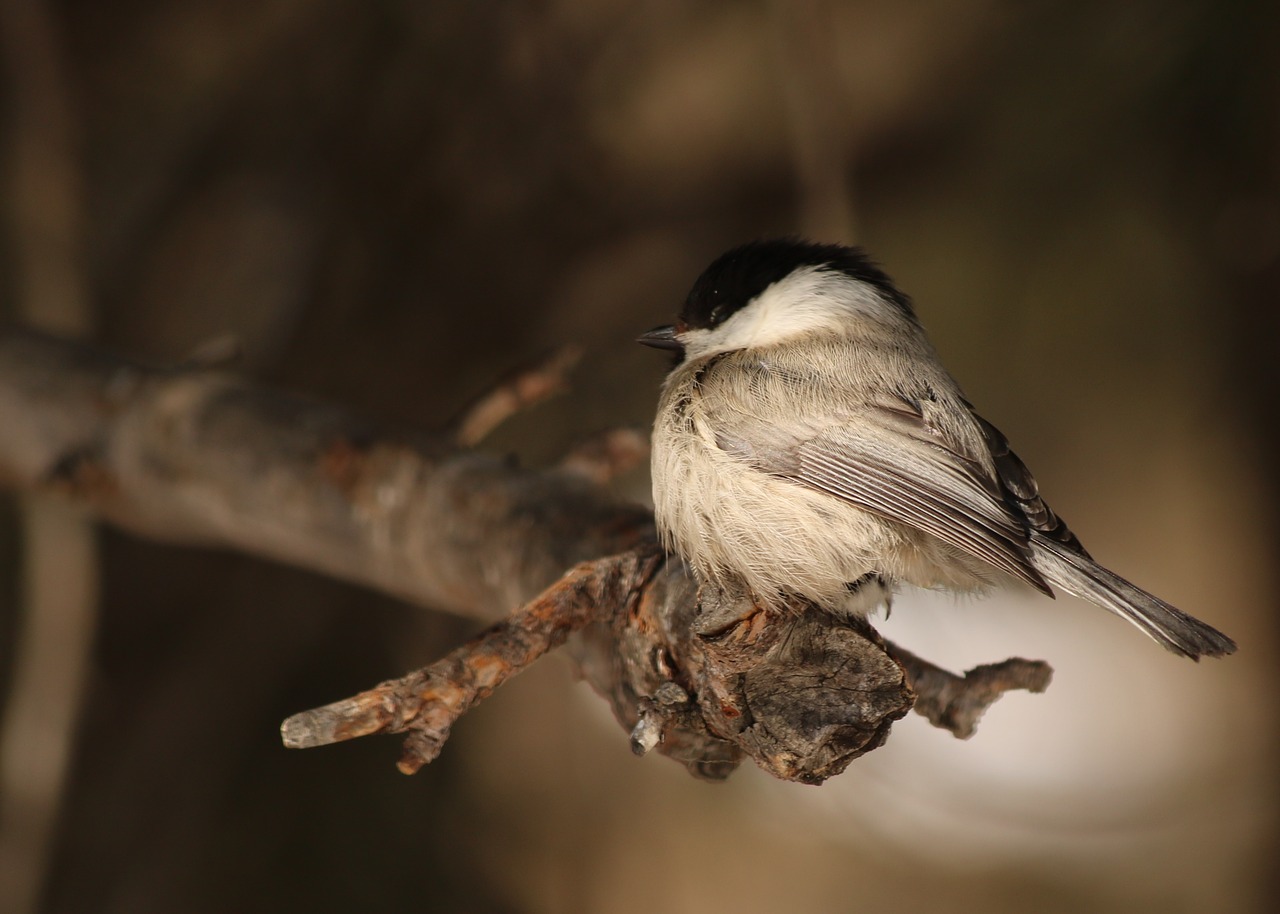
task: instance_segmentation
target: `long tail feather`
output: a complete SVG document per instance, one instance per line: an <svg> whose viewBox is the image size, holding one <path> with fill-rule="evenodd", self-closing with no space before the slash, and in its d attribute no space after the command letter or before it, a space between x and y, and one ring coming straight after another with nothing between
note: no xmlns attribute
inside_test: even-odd
<svg viewBox="0 0 1280 914"><path fill-rule="evenodd" d="M1051 585L1102 607L1127 620L1171 652L1197 660L1202 656L1222 656L1235 652L1237 646L1230 637L1141 589L1064 544L1038 534L1032 534L1032 563Z"/></svg>

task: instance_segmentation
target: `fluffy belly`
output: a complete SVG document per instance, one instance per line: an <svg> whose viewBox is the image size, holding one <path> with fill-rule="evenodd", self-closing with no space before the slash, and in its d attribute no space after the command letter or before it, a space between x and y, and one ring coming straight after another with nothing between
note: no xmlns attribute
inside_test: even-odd
<svg viewBox="0 0 1280 914"><path fill-rule="evenodd" d="M716 581L733 574L745 582L761 602L774 605L787 595L800 595L835 610L849 598L848 584L886 571L884 558L900 548L902 537L889 524L873 515L795 483L761 473L720 452L711 452L695 463L709 469L698 475L691 468L696 461L669 461L667 477L655 487L657 521L668 547L674 549L704 578Z"/></svg>
<svg viewBox="0 0 1280 914"><path fill-rule="evenodd" d="M761 472L716 448L708 448L696 460L682 459L680 453L655 453L655 514L666 547L677 552L703 579L722 582L730 575L746 583L760 602L777 608L788 595L799 595L835 612L868 612L884 601L898 581L965 592L986 588L989 575L976 561L930 536L803 485ZM884 585L851 592L850 585L879 577Z"/></svg>

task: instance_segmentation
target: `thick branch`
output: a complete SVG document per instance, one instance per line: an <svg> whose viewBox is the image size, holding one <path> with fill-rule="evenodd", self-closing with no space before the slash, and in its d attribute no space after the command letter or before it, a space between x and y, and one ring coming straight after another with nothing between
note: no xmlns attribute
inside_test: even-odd
<svg viewBox="0 0 1280 914"><path fill-rule="evenodd" d="M218 543L365 584L423 605L491 621L531 598L577 562L616 553L653 538L651 516L641 508L621 505L576 473L522 471L503 459L454 449L450 441L413 432L379 429L366 420L305 397L258 387L226 374L197 368L178 371L148 369L47 338L12 332L0 337L0 481L12 487L61 491L113 522L147 536L179 542Z"/></svg>

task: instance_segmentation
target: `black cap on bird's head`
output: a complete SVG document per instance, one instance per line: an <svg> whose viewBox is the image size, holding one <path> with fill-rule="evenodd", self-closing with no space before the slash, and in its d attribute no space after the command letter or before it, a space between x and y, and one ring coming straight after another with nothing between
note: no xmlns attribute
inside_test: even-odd
<svg viewBox="0 0 1280 914"><path fill-rule="evenodd" d="M914 322L915 317L909 298L896 287L889 278L860 248L836 244L819 244L796 238L782 238L750 242L727 252L712 262L697 279L688 295L676 325L657 328L641 336L638 341L657 348L681 349L678 334L687 330L713 329L759 297L766 289L802 268L808 267L838 272L873 287L884 300L895 306Z"/></svg>

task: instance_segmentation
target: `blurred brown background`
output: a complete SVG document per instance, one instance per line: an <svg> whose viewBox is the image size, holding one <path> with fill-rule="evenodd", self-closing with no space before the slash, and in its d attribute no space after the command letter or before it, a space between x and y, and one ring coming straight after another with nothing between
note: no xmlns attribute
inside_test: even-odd
<svg viewBox="0 0 1280 914"><path fill-rule="evenodd" d="M604 708L557 658L544 661L462 722L440 760L410 780L394 772L395 743L378 739L297 754L279 747L279 720L434 659L478 626L250 557L148 544L8 497L0 515L0 689L15 683L33 538L43 536L54 578L83 583L101 604L66 629L63 661L88 652L66 782L28 803L6 771L9 808L60 809L48 838L10 826L0 845L23 872L1 884L0 910L18 910L21 876L44 870L41 912L492 911L1264 911L1277 897L1275 440L1280 414L1280 6L1215 0L1036 2L550 2L2 0L0 316L80 335L139 358L170 363L225 332L243 341L245 373L391 419L435 427L501 373L567 339L587 349L572 394L512 422L492 443L536 464L603 426L649 421L664 361L632 343L635 333L670 318L695 275L720 250L758 235L794 232L864 243L910 293L948 364L980 408L1010 436L1056 506L1102 561L1236 636L1240 655L1195 665L1170 657L1101 611L1016 591L987 602L906 596L884 629L917 652L959 668L1016 654L1047 658L1059 672L1048 695L1009 697L966 744L908 718L885 747L820 789L775 783L753 770L711 787L657 756L636 761ZM8 764L56 774L57 746L2 746ZM622 487L644 499L648 480L636 473Z"/></svg>

